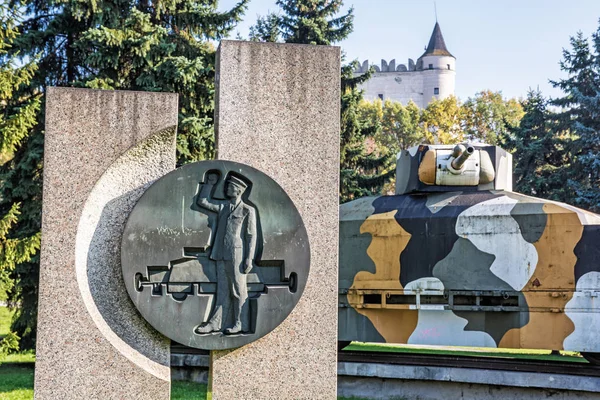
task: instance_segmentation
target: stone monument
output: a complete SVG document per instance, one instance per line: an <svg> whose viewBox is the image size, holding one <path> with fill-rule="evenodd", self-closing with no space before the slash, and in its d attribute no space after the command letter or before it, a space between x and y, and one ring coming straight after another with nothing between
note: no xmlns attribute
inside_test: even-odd
<svg viewBox="0 0 600 400"><path fill-rule="evenodd" d="M216 120L217 158L246 164L267 174L282 187L298 209L307 231L310 244L310 271L304 292L297 305L285 321L266 336L238 349L211 352L209 391L213 399L335 399L337 387L337 319L339 147L340 117L340 51L338 47L227 41L222 41L217 56Z"/></svg>
<svg viewBox="0 0 600 400"><path fill-rule="evenodd" d="M175 138L178 114L177 94L93 90L68 88L49 88L47 93L41 257L35 383L35 398L52 400L74 398L99 399L170 399L169 340L160 335L142 319L129 299L121 275L120 250L121 235L129 212L150 183L175 168Z"/></svg>
<svg viewBox="0 0 600 400"><path fill-rule="evenodd" d="M217 55L217 89L216 116L218 160L188 164L174 171L177 95L169 94L49 88L47 98L39 321L35 392L36 398L168 399L170 394L169 338L192 347L212 350L209 396L216 399L335 398L337 385L337 324L340 50L334 47L223 41Z"/></svg>

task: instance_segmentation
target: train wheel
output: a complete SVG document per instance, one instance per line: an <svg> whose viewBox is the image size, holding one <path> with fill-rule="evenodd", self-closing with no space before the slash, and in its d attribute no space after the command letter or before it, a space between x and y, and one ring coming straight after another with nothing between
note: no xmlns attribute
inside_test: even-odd
<svg viewBox="0 0 600 400"><path fill-rule="evenodd" d="M351 341L338 341L338 351L340 351L342 350L349 345L350 345Z"/></svg>
<svg viewBox="0 0 600 400"><path fill-rule="evenodd" d="M600 365L600 353L592 352L581 352L582 356L589 362L592 364L596 365Z"/></svg>

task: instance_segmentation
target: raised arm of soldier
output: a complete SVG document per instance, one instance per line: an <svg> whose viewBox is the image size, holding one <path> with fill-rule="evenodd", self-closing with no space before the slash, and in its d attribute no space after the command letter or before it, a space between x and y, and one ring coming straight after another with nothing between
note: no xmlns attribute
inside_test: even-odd
<svg viewBox="0 0 600 400"><path fill-rule="evenodd" d="M222 202L217 200L212 199L212 194L214 186L218 182L219 175L215 173L210 173L207 175L206 182L200 183L200 191L197 197L196 203L200 207L216 213L220 212L220 206Z"/></svg>
<svg viewBox="0 0 600 400"><path fill-rule="evenodd" d="M250 272L253 266L253 261L256 253L257 231L256 212L253 207L249 207L245 235L245 241L247 248L244 273L247 274Z"/></svg>

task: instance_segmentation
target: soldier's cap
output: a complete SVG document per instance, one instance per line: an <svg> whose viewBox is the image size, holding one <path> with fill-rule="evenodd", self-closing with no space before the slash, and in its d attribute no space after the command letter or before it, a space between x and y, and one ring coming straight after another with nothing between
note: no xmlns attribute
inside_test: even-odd
<svg viewBox="0 0 600 400"><path fill-rule="evenodd" d="M248 186L248 184L241 179L236 177L237 176L230 175L227 181L241 188L246 189Z"/></svg>

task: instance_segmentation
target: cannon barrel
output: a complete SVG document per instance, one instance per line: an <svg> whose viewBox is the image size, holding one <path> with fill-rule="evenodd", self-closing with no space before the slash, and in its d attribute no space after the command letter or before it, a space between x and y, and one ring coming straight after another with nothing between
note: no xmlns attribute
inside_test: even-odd
<svg viewBox="0 0 600 400"><path fill-rule="evenodd" d="M464 164L469 157L474 153L474 149L471 145L466 147L462 145L457 145L454 149L452 155L454 158L451 163L452 168L456 170L461 169Z"/></svg>

